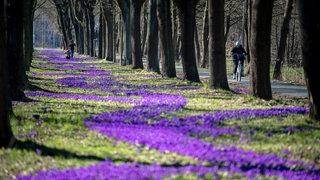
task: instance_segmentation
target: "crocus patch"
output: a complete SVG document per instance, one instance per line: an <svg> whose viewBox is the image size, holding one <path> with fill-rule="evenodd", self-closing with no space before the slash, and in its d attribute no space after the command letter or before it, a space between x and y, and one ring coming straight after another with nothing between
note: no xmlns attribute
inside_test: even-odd
<svg viewBox="0 0 320 180"><path fill-rule="evenodd" d="M195 116L181 117L176 117L169 119L158 117L162 114L172 113L185 107L188 102L185 97L175 94L163 94L154 92L153 89L169 88L173 90L194 90L194 87L180 87L166 86L162 87L147 85L134 85L118 81L116 75L111 77L112 73L96 69L94 65L87 62L83 64L78 63L85 61L80 58L75 59L72 65L68 64L64 65L65 60L55 56L55 51L43 51L39 57L45 58L49 63L53 62L56 69L63 70L78 70L82 74L58 79L56 83L73 88L94 89L103 92L110 92L116 95L125 93L126 97L106 97L90 95L61 94L38 92L28 92L27 96L43 96L51 98L63 98L104 101L111 101L134 104L134 108L100 114L84 119L84 124L89 130L96 131L118 141L124 141L137 146L145 146L162 152L169 151L194 158L202 162L196 165L174 166L164 167L158 164L145 165L134 163L125 163L117 165L108 159L100 163L86 167L58 170L40 171L35 175L21 176L16 179L161 179L179 174L194 173L203 178L207 173L211 173L213 177L217 177L224 172L240 175L252 179L259 177L272 177L290 179L320 179L320 170L314 168L314 164L306 163L302 161L294 161L271 154L262 154L237 148L233 146L219 146L203 141L201 137L212 137L217 138L222 135L235 134L255 134L255 129L245 133L240 126L228 127L221 126L221 122L233 119L240 120L258 117L265 117L295 114L305 114L309 111L307 107L289 107L265 109L246 109L209 112ZM283 133L290 131L303 131L308 129L285 127ZM283 149L282 154L290 154L289 149ZM266 132L265 137L272 137L272 132ZM242 137L241 141L251 141L246 137ZM141 96L139 100L130 96ZM205 167L202 163L207 162ZM62 64L56 66L57 62Z"/></svg>

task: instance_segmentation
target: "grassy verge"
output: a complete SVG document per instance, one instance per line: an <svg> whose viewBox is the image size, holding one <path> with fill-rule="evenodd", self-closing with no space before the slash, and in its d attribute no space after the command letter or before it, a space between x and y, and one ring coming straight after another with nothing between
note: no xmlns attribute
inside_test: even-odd
<svg viewBox="0 0 320 180"><path fill-rule="evenodd" d="M165 166L177 167L189 164L205 163L196 158L181 155L177 153L168 151L162 152L137 144L132 144L107 137L97 132L88 130L83 123L84 119L102 113L131 109L134 104L96 100L86 100L66 98L55 98L34 96L32 102L15 102L13 109L14 114L11 119L12 128L18 141L17 146L11 149L0 149L0 179L8 178L13 179L21 174L37 173L39 170L74 168L96 164L106 159L110 159L117 164L127 163L158 164ZM196 137L208 143L213 143L217 146L234 146L239 148L264 154L272 154L292 160L297 160L315 164L319 169L320 165L320 125L306 123L308 119L307 115L295 114L265 117L251 117L247 119L232 119L221 122L220 127L225 128L239 127L242 133L227 134L216 137L204 135ZM142 87L146 85L156 87L148 90L155 93L178 94L188 99L187 105L178 111L168 114L161 114L159 118L173 119L193 116L225 110L258 109L265 109L288 106L307 106L306 102L299 99L291 99L287 97L276 96L275 100L267 101L253 98L246 94L219 90L209 90L202 85L182 81L178 79L171 79L163 78L156 74L150 73L144 70L132 70L129 66L125 67L104 61L86 61L82 63L92 63L100 69L112 72L112 77L117 77L117 82L123 82ZM42 59L38 58L33 61L34 65L29 74L30 86L30 91L61 93L76 95L83 94L102 97L115 96L109 93L94 89L73 88L57 84L56 80L65 76L54 68L39 66L44 63ZM184 174L171 177L171 179L199 179L195 174ZM199 88L195 90L178 90L170 88L160 88L159 87L182 87L191 86ZM242 176L226 174L222 172L218 175L223 179L228 179ZM61 73L81 73L76 70L66 70ZM125 94L119 92L116 96L123 98ZM113 86L112 90L117 90L120 86ZM213 177L209 175L203 178L212 179ZM59 74L45 74L54 72Z"/></svg>

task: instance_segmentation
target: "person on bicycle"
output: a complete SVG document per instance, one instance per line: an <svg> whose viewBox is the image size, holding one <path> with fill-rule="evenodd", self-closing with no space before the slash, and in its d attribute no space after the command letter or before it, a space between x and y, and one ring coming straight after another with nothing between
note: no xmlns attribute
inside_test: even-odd
<svg viewBox="0 0 320 180"><path fill-rule="evenodd" d="M240 42L238 41L237 41L235 46L233 47L231 51L231 55L233 62L234 66L233 71L233 79L235 79L237 69L239 61L240 61L241 65L243 66L245 58L246 53L247 54L245 50L242 46Z"/></svg>

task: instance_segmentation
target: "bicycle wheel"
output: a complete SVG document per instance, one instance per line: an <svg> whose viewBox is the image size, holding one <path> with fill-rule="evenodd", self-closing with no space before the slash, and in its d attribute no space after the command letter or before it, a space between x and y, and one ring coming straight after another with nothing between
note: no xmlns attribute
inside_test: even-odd
<svg viewBox="0 0 320 180"><path fill-rule="evenodd" d="M241 81L241 68L242 68L240 64L240 62L237 68L236 75L236 81Z"/></svg>

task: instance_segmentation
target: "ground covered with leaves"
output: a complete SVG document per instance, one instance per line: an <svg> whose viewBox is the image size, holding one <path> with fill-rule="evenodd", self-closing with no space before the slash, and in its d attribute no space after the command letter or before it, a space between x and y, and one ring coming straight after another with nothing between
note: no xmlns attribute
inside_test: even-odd
<svg viewBox="0 0 320 180"><path fill-rule="evenodd" d="M233 91L210 90L202 84L196 84L183 81L179 78L168 79L144 70L131 70L129 66L125 67L115 63L79 55L69 61L64 58L62 51L46 49L36 53L29 74L30 85L26 95L32 100L28 102L13 102L14 115L11 120L13 130L18 142L13 149L0 149L0 179L172 179L316 179L320 179L320 125L308 123L308 108L305 100L279 96L269 102L249 96L246 89L231 85Z"/></svg>

